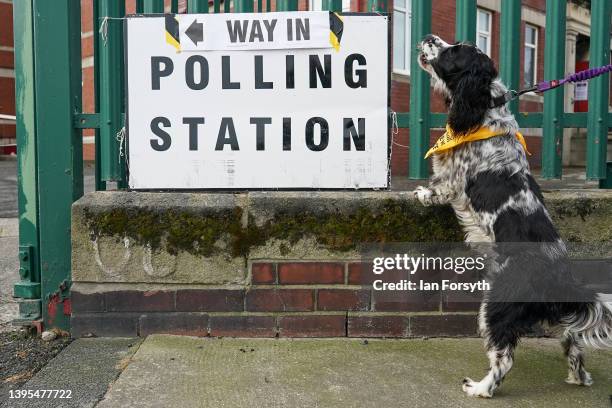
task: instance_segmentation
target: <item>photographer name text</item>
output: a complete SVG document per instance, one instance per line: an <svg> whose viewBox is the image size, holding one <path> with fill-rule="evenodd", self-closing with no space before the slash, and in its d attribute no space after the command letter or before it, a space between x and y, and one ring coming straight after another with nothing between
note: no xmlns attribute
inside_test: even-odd
<svg viewBox="0 0 612 408"><path fill-rule="evenodd" d="M422 280L415 281L405 280L401 280L397 282L385 282L382 280L375 280L373 283L373 289L377 291L441 291L458 291L467 292L490 291L490 283L485 280L482 280L474 282L457 282L449 280L443 280L440 282L430 282Z"/></svg>

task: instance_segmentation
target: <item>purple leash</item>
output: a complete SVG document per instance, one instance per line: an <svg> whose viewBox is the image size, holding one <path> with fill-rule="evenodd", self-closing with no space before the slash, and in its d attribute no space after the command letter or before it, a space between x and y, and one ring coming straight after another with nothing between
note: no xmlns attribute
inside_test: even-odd
<svg viewBox="0 0 612 408"><path fill-rule="evenodd" d="M492 100L491 107L493 108L501 106L527 92L534 92L541 93L558 87L564 84L588 80L612 71L612 64L599 67L587 69L567 76L565 78L558 80L543 81L531 87L519 91L511 90L507 92L503 95Z"/></svg>

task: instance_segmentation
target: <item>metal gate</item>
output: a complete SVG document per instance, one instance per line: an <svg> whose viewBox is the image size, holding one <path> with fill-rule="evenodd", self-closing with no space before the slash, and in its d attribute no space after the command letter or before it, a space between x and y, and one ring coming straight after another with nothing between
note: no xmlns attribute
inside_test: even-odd
<svg viewBox="0 0 612 408"><path fill-rule="evenodd" d="M15 296L20 297L20 319L29 322L42 320L45 327L69 328L70 302L70 205L83 194L82 129L95 129L96 162L95 177L97 190L122 189L127 186L125 160L119 153L121 140L117 138L124 121L123 18L125 14L125 2L114 0L93 0L94 43L95 113L83 113L81 103L81 8L78 0L20 0L14 2L15 68L18 158L19 235L20 281L14 287ZM612 187L612 167L606 167L606 150L608 131L612 118L608 112L609 82L607 74L593 80L590 85L588 113L564 113L562 87L544 94L544 113L518 113L518 100L510 103L521 127L543 128L542 173L543 178L561 178L562 129L572 127L588 128L586 177L599 180L602 187ZM428 178L428 164L423 158L428 147L431 128L443 128L446 121L446 114L430 112L430 84L428 75L417 67L416 42L431 31L432 2L428 0L412 0L411 36L412 40L410 112L396 114L399 127L410 128L409 177L415 179ZM501 4L500 72L502 80L512 89L518 89L519 83L521 0L503 0ZM545 80L564 77L566 1L546 0ZM612 5L608 0L591 0L591 67L610 63L610 20ZM225 1L189 0L187 12L192 13L225 12L265 12L271 10L271 0L243 0ZM475 41L476 15L476 0L456 0L456 40ZM137 13L164 13L164 0L137 0ZM276 11L298 10L298 0L276 0ZM388 7L386 0L367 0L368 11L386 12ZM322 0L323 10L342 11L342 0ZM178 12L178 0L171 0L171 12Z"/></svg>

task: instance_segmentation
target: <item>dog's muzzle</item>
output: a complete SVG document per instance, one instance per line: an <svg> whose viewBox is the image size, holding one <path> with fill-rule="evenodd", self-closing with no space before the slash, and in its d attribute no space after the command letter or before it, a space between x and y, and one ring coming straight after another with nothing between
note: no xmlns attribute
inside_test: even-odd
<svg viewBox="0 0 612 408"><path fill-rule="evenodd" d="M429 63L425 54L421 51L418 56L420 62L422 66L428 65Z"/></svg>
<svg viewBox="0 0 612 408"><path fill-rule="evenodd" d="M419 61L422 66L428 65L432 59L433 59L438 55L441 45L441 40L437 37L430 34L425 36L422 41L418 44L417 48L419 49L419 56L418 54Z"/></svg>

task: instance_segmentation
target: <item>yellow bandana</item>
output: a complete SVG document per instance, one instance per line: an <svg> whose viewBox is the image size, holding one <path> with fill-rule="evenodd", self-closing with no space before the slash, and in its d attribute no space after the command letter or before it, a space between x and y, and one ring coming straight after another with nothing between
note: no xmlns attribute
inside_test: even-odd
<svg viewBox="0 0 612 408"><path fill-rule="evenodd" d="M427 158L433 154L452 149L464 143L474 141L486 139L505 134L505 131L495 131L490 128L482 127L474 132L463 135L455 135L453 131L447 123L446 128L446 133L437 140L433 147L429 149L424 158ZM528 150L523 135L517 131L515 135L517 139L521 144L528 155L531 155Z"/></svg>

